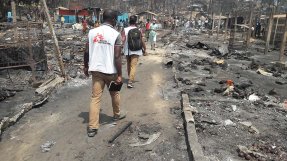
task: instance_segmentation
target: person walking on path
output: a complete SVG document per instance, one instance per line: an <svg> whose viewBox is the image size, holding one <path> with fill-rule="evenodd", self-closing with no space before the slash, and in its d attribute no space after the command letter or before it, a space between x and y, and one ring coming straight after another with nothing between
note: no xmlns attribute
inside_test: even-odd
<svg viewBox="0 0 287 161"><path fill-rule="evenodd" d="M149 39L149 40L151 44L151 50L155 50L157 35L156 31L157 25L155 23L155 21L154 21L150 28Z"/></svg>
<svg viewBox="0 0 287 161"><path fill-rule="evenodd" d="M104 23L100 26L89 31L88 38L88 42L86 46L86 50L84 56L84 72L87 77L89 76L89 72L91 72L92 78L92 94L90 106L89 119L89 125L87 131L88 137L94 137L97 133L99 127L99 123L100 105L101 99L105 85L109 85L113 81L117 84L122 84L122 70L121 53L122 41L120 33L115 30L114 27L116 25L116 21L117 15L115 11L111 10L106 10L103 14L103 19ZM120 95L119 91L110 91L112 101L113 111L113 117L114 121L125 118L125 115L120 113Z"/></svg>
<svg viewBox="0 0 287 161"><path fill-rule="evenodd" d="M88 27L88 25L85 15L82 21L83 30L82 28L83 35L84 34L86 34Z"/></svg>
<svg viewBox="0 0 287 161"><path fill-rule="evenodd" d="M61 23L61 28L63 28L65 20L64 16L62 15L60 19Z"/></svg>
<svg viewBox="0 0 287 161"><path fill-rule="evenodd" d="M149 39L150 25L151 27L150 19L147 19L147 22L145 26L145 33L146 41L150 40Z"/></svg>
<svg viewBox="0 0 287 161"><path fill-rule="evenodd" d="M133 82L134 84L136 69L139 57L140 56L145 55L146 49L146 47L145 42L144 42L142 33L139 28L136 27L137 17L135 16L131 16L129 21L130 25L129 27L124 28L124 30L122 32L122 36L124 44L124 55L126 56L127 62L127 69L129 80L127 86L128 88L132 88L134 87Z"/></svg>

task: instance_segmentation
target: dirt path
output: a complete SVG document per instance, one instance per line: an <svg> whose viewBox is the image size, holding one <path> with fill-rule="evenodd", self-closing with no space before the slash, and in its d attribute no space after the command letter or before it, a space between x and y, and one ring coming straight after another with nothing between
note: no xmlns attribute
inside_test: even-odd
<svg viewBox="0 0 287 161"><path fill-rule="evenodd" d="M59 90L48 103L38 109L34 109L26 114L18 123L4 132L2 141L0 144L0 156L1 160L10 161L64 161L83 160L87 161L92 160L136 160L188 160L180 115L176 110L178 110L179 102L175 99L167 101L163 99L162 90L167 81L172 81L172 74L170 70L165 69L162 65L162 57L154 55L146 57L142 57L138 67L136 83L134 89L127 89L125 85L121 93L122 105L122 110L128 112L127 118L119 122L116 126L112 125L112 110L110 98L106 89L102 101L101 126L98 134L93 138L88 138L86 134L90 93L90 80L75 80ZM148 146L136 147L130 147L129 144L135 141L138 137L139 132L144 132L150 135L159 132L161 133L160 137L154 142ZM133 125L112 144L107 143L113 134L128 121L132 121ZM43 153L39 147L47 141L52 141L56 142L49 152Z"/></svg>

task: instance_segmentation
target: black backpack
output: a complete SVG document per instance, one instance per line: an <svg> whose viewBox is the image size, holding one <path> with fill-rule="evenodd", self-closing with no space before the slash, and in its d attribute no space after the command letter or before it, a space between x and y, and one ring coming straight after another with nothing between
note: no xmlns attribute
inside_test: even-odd
<svg viewBox="0 0 287 161"><path fill-rule="evenodd" d="M142 42L142 36L140 30L137 28L135 28L130 30L129 29L127 41L128 42L128 46L129 50L134 51L142 50L143 45Z"/></svg>

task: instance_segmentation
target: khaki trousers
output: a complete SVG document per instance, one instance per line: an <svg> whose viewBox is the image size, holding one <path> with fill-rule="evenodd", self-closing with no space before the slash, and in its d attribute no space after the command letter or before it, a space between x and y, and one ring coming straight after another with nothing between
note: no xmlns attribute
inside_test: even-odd
<svg viewBox="0 0 287 161"><path fill-rule="evenodd" d="M101 100L101 99L105 85L109 85L111 81L115 81L117 79L117 75L115 74L106 74L98 72L92 72L92 94L90 106L89 121L89 128L92 129L98 129L99 127L100 104ZM113 111L114 116L116 116L120 115L120 93L116 91L117 92L110 92L111 97L112 101Z"/></svg>
<svg viewBox="0 0 287 161"><path fill-rule="evenodd" d="M134 79L135 81L135 76L137 64L138 63L139 55L129 55L131 56L126 56L127 62L127 69L129 78L129 82L127 83L133 83Z"/></svg>

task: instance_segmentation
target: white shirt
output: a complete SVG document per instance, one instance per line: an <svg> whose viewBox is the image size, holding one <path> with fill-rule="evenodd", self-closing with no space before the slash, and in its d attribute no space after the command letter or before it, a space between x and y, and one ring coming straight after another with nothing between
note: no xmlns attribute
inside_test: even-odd
<svg viewBox="0 0 287 161"><path fill-rule="evenodd" d="M88 35L89 43L89 71L95 71L107 74L116 74L117 72L115 65L114 54L114 48L117 38L121 35L111 26L107 24L103 24L97 28L91 29Z"/></svg>
<svg viewBox="0 0 287 161"><path fill-rule="evenodd" d="M124 55L139 55L139 56L143 55L143 54L142 50L134 51L129 50L128 47L128 41L127 43L128 39L128 32L132 29L136 28L136 26L131 26L124 28L124 30L126 39L124 43Z"/></svg>

